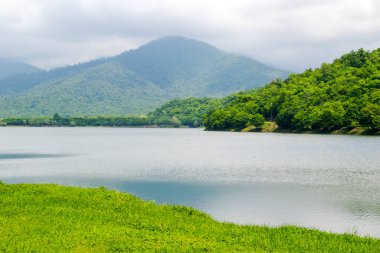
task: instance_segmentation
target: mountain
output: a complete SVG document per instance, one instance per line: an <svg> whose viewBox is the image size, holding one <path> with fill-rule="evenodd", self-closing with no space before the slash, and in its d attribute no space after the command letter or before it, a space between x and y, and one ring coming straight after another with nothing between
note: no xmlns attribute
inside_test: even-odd
<svg viewBox="0 0 380 253"><path fill-rule="evenodd" d="M57 113L64 115L121 115L147 113L165 102L175 98L214 96L219 97L229 93L261 86L276 78L283 78L287 76L288 72L272 68L247 57L226 53L206 43L181 37L164 37L146 44L135 50L128 51L114 57L110 57L40 73L13 75L0 81L0 117L20 116L50 115Z"/></svg>
<svg viewBox="0 0 380 253"><path fill-rule="evenodd" d="M2 79L16 74L25 73L32 73L39 72L42 70L38 68L28 64L16 61L5 59L1 59L0 57L0 79Z"/></svg>

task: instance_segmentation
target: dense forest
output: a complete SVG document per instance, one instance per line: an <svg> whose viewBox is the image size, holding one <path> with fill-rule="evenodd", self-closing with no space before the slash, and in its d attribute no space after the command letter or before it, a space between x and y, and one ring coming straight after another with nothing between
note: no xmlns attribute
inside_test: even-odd
<svg viewBox="0 0 380 253"><path fill-rule="evenodd" d="M107 116L85 117L63 117L56 113L51 117L47 116L33 117L12 117L8 118L0 119L0 126L64 126L144 126L153 125L151 117L143 116Z"/></svg>
<svg viewBox="0 0 380 253"><path fill-rule="evenodd" d="M223 99L211 98L190 98L186 99L175 99L168 102L154 111L148 114L156 125L166 125L181 126L196 127L203 126L203 116L210 111L223 107L222 106Z"/></svg>
<svg viewBox="0 0 380 253"><path fill-rule="evenodd" d="M380 48L371 52L360 49L344 55L330 64L325 64L314 70L309 69L301 74L291 74L286 80L274 80L263 88L237 93L231 96L227 104L223 107L209 112L205 115L204 122L206 129L211 130L240 129L250 125L261 126L264 118L269 121L274 120L280 128L285 129L304 131L308 130L329 131L342 128L351 129L358 127L363 127L370 131L376 132L380 130Z"/></svg>
<svg viewBox="0 0 380 253"><path fill-rule="evenodd" d="M0 119L0 126L82 126L150 126L173 127L179 127L183 126L190 127L198 127L203 126L203 117L207 112L223 107L222 101L226 99L208 98L188 98L186 99L175 99L168 102L147 115L133 116L86 116L82 117L74 116L61 116L57 113L52 116L17 117L12 117Z"/></svg>
<svg viewBox="0 0 380 253"><path fill-rule="evenodd" d="M147 115L131 116L85 116L81 117L77 116L62 116L57 113L51 116L16 117L12 117L0 119L0 126L148 126L171 127L198 127L203 126L203 117L208 112L222 107L222 99L214 98L189 98L185 99L174 99L164 104Z"/></svg>

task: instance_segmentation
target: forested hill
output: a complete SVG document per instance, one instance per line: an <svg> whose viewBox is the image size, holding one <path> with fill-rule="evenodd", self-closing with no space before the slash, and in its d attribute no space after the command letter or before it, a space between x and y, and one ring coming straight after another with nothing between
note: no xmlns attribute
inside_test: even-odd
<svg viewBox="0 0 380 253"><path fill-rule="evenodd" d="M117 56L102 59L41 73L21 74L0 80L0 117L19 116L29 117L34 116L52 115L58 113L63 116L122 115L146 113L174 98L197 97L219 97L230 93L261 86L278 77L283 78L287 76L287 72L269 67L249 58L224 52L206 43L180 37L164 37L151 42L135 50L128 51Z"/></svg>
<svg viewBox="0 0 380 253"><path fill-rule="evenodd" d="M285 80L276 80L262 88L243 92L232 95L227 103L222 108L211 111L205 117L204 123L207 129L211 130L232 129L239 129L262 121L256 121L261 117L269 120L273 119L281 128L303 131L307 130L330 131L335 129L363 127L377 133L380 129L380 48L371 52L361 49L344 55L330 64L325 64L314 70L309 69L301 74L292 74Z"/></svg>
<svg viewBox="0 0 380 253"><path fill-rule="evenodd" d="M38 68L28 64L21 62L5 59L0 58L0 80L7 77L18 74L27 73L32 73L41 72L42 70Z"/></svg>

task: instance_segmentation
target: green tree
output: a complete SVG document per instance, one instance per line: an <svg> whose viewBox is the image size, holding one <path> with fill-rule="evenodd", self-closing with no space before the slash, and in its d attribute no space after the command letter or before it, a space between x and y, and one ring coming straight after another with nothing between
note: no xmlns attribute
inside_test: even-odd
<svg viewBox="0 0 380 253"><path fill-rule="evenodd" d="M364 125L369 127L375 130L380 130L380 105L370 104L365 107L361 109L361 114L360 122Z"/></svg>
<svg viewBox="0 0 380 253"><path fill-rule="evenodd" d="M252 115L250 120L250 124L255 126L259 128L261 128L265 121L265 119L263 115L259 114L255 114L253 115Z"/></svg>
<svg viewBox="0 0 380 253"><path fill-rule="evenodd" d="M344 120L345 113L346 113L340 101L335 101L337 102L327 102L320 107L320 111L318 119L318 123L317 123L321 129L328 130L338 129L344 126L343 124Z"/></svg>
<svg viewBox="0 0 380 253"><path fill-rule="evenodd" d="M171 125L175 127L179 127L181 126L181 122L176 116L172 116L171 120L170 121Z"/></svg>

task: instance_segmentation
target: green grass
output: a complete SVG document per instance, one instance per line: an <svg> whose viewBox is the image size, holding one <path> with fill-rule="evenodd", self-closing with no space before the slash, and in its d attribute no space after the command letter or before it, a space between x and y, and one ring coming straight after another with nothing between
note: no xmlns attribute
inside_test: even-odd
<svg viewBox="0 0 380 253"><path fill-rule="evenodd" d="M380 252L380 239L366 238L348 234L339 235L291 226L272 228L261 226L241 226L228 223L221 223L211 219L208 215L188 207L161 205L139 199L129 194L108 190L104 188L94 188L90 189L52 185L44 185L22 184L12 185L0 183L0 252L129 252L133 251L144 252L302 252Z"/></svg>

